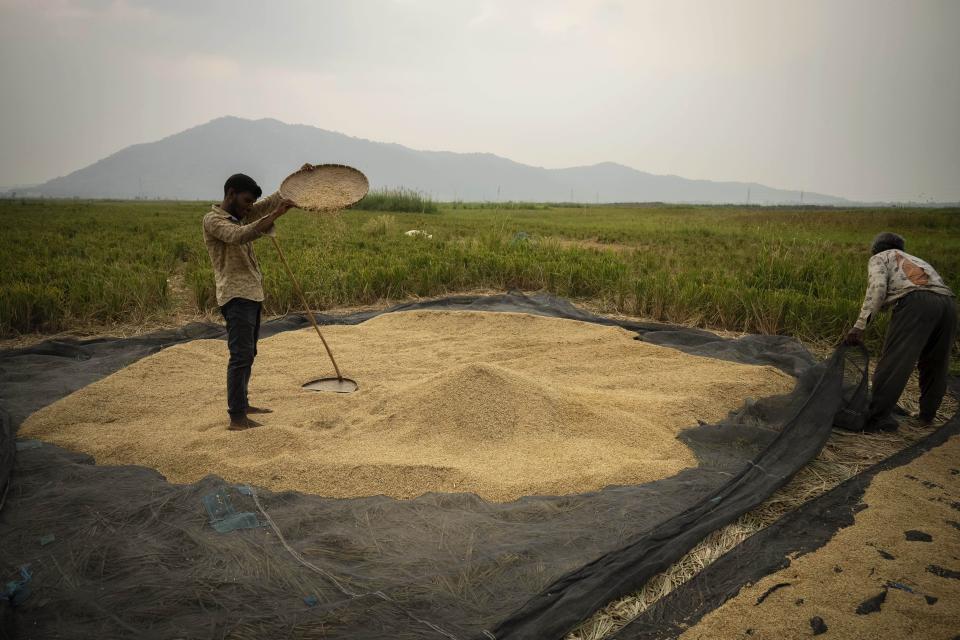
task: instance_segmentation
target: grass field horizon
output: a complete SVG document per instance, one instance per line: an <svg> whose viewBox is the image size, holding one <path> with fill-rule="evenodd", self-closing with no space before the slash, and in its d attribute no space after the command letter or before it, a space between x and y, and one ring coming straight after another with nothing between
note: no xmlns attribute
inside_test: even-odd
<svg viewBox="0 0 960 640"><path fill-rule="evenodd" d="M389 202L369 211L351 210L332 217L296 211L279 220L279 238L314 310L436 296L476 289L544 291L609 312L719 329L788 335L819 342L839 340L856 319L865 290L869 240L879 231L892 230L906 237L907 249L931 263L954 289L960 279L960 208L839 208L682 205L563 205L536 203L430 203L432 208L414 213L391 210ZM0 278L0 334L5 337L31 332L55 332L90 323L136 323L171 311L176 302L168 279L179 278L197 315L216 309L213 277L199 223L209 206L205 202L20 200L0 202L6 268ZM268 242L255 245L264 275L266 314L300 311L293 288ZM870 331L871 346L877 347L889 314L884 314ZM432 234L431 239L403 235L414 228Z"/></svg>

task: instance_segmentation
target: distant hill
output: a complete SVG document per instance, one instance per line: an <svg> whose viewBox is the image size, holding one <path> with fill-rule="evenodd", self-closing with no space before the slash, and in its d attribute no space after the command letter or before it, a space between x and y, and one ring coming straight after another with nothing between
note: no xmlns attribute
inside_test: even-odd
<svg viewBox="0 0 960 640"><path fill-rule="evenodd" d="M223 182L231 173L242 172L253 176L268 193L303 162L351 164L365 172L374 188L402 186L424 192L439 200L489 201L504 200L555 202L656 202L745 203L764 204L798 204L801 200L801 192L776 189L755 183L717 182L651 174L610 162L562 169L548 169L521 164L491 154L421 151L395 144L370 141L305 125L290 125L272 119L250 120L233 117L223 117L152 143L133 145L87 167L31 188L30 193L52 197L121 198L219 199ZM802 195L803 204L851 204L847 199L807 192Z"/></svg>

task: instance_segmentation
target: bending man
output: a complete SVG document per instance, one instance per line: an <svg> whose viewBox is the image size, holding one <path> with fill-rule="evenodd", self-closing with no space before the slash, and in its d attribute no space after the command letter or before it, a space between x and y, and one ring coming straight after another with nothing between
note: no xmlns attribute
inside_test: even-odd
<svg viewBox="0 0 960 640"><path fill-rule="evenodd" d="M951 353L957 320L954 295L934 269L925 261L904 252L904 238L886 231L875 238L868 266L868 285L860 316L846 338L846 344L860 344L868 322L883 308L893 306L892 318L886 333L882 354L874 372L872 397L865 431L894 431L898 425L892 414L914 368L918 367L921 393L918 416L921 422L929 424L933 421L945 394Z"/></svg>
<svg viewBox="0 0 960 640"><path fill-rule="evenodd" d="M217 303L226 322L228 347L230 355L227 371L227 399L230 422L228 430L241 430L259 426L247 414L270 413L269 409L253 407L248 402L248 385L257 348L263 295L262 276L253 246L253 241L273 231L274 222L294 206L292 202L283 200L278 192L256 203L263 191L252 178L243 174L234 174L224 183L224 199L220 205L216 205L203 217L203 236L215 274Z"/></svg>

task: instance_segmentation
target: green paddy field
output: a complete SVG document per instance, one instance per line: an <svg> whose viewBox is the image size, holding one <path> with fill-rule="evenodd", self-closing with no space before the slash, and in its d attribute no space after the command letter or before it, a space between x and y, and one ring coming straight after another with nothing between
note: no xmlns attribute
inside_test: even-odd
<svg viewBox="0 0 960 640"><path fill-rule="evenodd" d="M284 251L316 311L474 290L543 290L609 312L720 329L793 335L812 342L838 341L856 318L864 293L869 242L878 231L892 230L907 238L907 250L932 263L954 289L960 288L960 209L846 209L668 205L556 206L512 203L496 204L432 203L421 212L347 211L333 217L293 211L278 222ZM4 268L0 274L0 332L5 337L34 332L56 332L84 326L161 320L175 309L203 313L215 308L213 277L201 236L200 220L210 205L205 202L0 200L1 248ZM265 276L267 314L299 310L294 291L268 240L256 245ZM878 347L885 317L870 332L872 347ZM433 238L404 236L412 228L428 232Z"/></svg>

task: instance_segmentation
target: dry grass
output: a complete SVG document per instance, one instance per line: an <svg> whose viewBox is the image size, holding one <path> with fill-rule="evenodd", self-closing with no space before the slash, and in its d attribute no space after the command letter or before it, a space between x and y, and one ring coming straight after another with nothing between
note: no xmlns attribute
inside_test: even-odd
<svg viewBox="0 0 960 640"><path fill-rule="evenodd" d="M818 457L805 467L784 487L755 509L745 514L733 523L710 534L685 556L665 571L652 578L640 591L609 604L566 636L566 640L599 640L620 629L660 599L692 578L702 570L751 535L770 525L789 512L823 494L869 467L920 440L931 432L932 428L919 426L913 419L906 419L896 433L859 434L836 430ZM919 395L918 381L914 374L899 404L908 411L916 412ZM957 401L948 396L938 414L938 424L948 419L958 408Z"/></svg>
<svg viewBox="0 0 960 640"><path fill-rule="evenodd" d="M223 318L218 309L210 309L203 313L191 310L183 311L179 302L173 311L165 310L149 315L141 322L121 322L105 323L76 321L68 330L57 332L36 332L20 334L12 337L0 338L0 350L7 349L26 348L53 339L127 338L144 335L156 331L181 328L190 322L208 322L223 324ZM384 299L372 304L344 306L325 310L325 314L341 316L370 311L381 311L400 303L415 302L432 299L431 297L410 296L402 299ZM471 289L455 292L455 295L472 296L499 295L504 291L497 289ZM265 315L261 320L265 322L284 317L284 315ZM176 273L171 276L173 286L178 286ZM297 307L290 310L294 315L303 311ZM189 295L189 292L180 291L175 295Z"/></svg>

